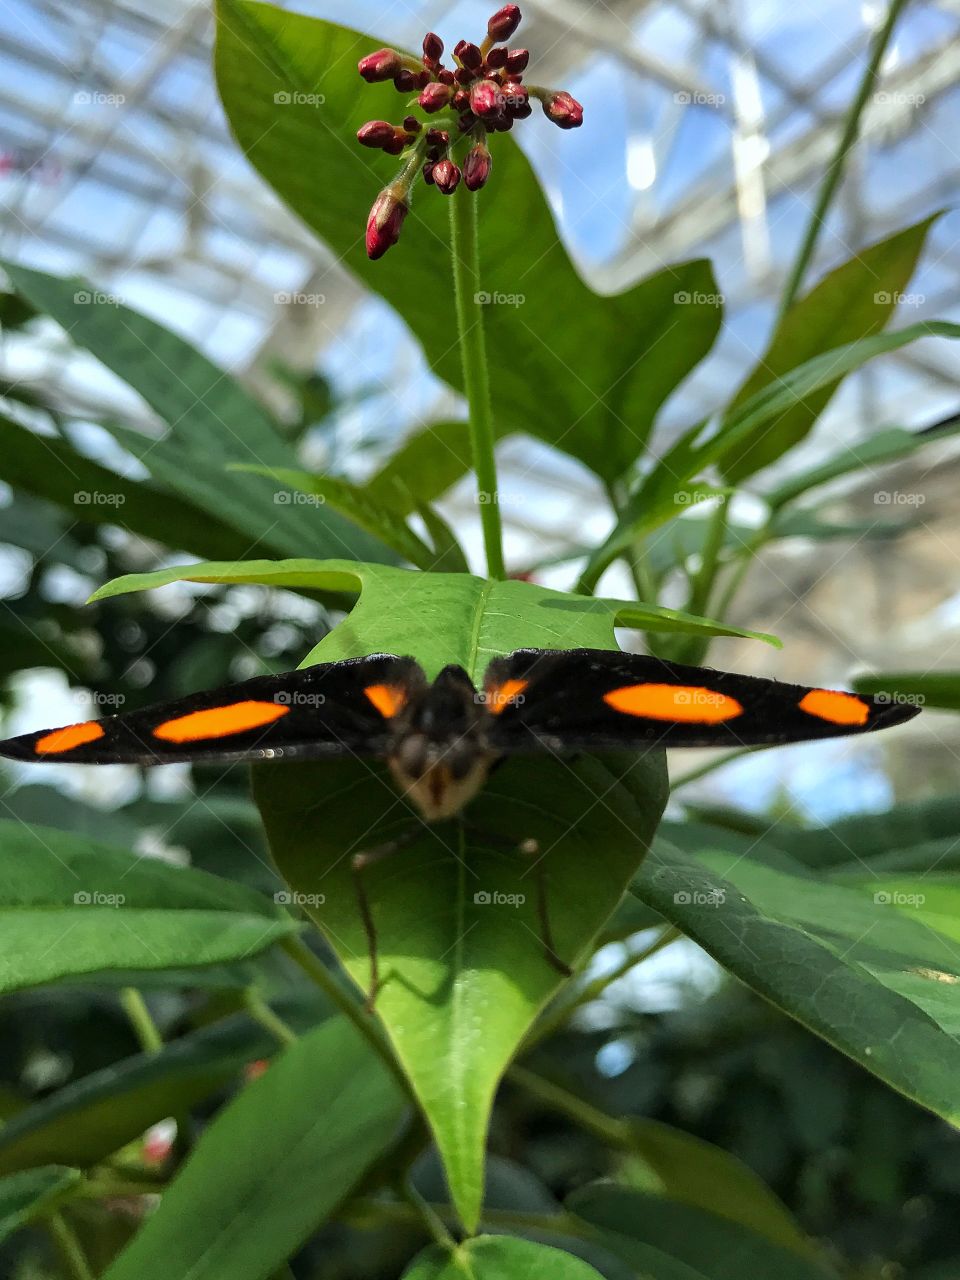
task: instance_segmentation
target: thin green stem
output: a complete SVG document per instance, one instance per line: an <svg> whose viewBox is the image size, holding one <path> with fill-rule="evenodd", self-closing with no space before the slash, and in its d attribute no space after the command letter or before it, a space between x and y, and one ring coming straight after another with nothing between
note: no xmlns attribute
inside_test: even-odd
<svg viewBox="0 0 960 1280"><path fill-rule="evenodd" d="M626 1121L608 1115L568 1091L521 1066L515 1065L507 1070L507 1079L525 1090L549 1108L567 1116L580 1127L593 1134L602 1141L620 1148L632 1146L632 1137L629 1125Z"/></svg>
<svg viewBox="0 0 960 1280"><path fill-rule="evenodd" d="M94 1273L87 1259L79 1239L71 1226L61 1212L54 1212L47 1220L47 1224L65 1268L72 1280L94 1280Z"/></svg>
<svg viewBox="0 0 960 1280"><path fill-rule="evenodd" d="M518 1234L526 1231L565 1236L574 1239L589 1239L594 1235L585 1224L563 1212L552 1214L538 1214L485 1208L481 1217L485 1226L513 1234ZM379 1227L387 1224L404 1225L422 1225L422 1217L419 1211L409 1204L363 1196L348 1201L338 1215L354 1225ZM461 1226L457 1214L451 1206L430 1203L429 1207L441 1222L457 1229Z"/></svg>
<svg viewBox="0 0 960 1280"><path fill-rule="evenodd" d="M875 85L883 58L899 16L908 0L890 0L885 20L873 39L867 65L855 98L847 115L839 145L828 167L802 242L782 294L778 318L778 323L793 304L798 294L824 224L827 212L844 171L848 155L858 138L861 117Z"/></svg>
<svg viewBox="0 0 960 1280"><path fill-rule="evenodd" d="M163 1047L163 1039L140 991L133 987L123 987L119 994L120 1002L144 1053L158 1053Z"/></svg>
<svg viewBox="0 0 960 1280"><path fill-rule="evenodd" d="M600 997L607 988L680 936L680 931L673 926L667 926L648 945L637 951L628 949L622 961L610 972L596 977L582 986L573 998L548 1012L533 1029L523 1045L523 1052L529 1052L532 1048L560 1030L579 1009Z"/></svg>
<svg viewBox="0 0 960 1280"><path fill-rule="evenodd" d="M477 481L477 493L489 577L505 578L495 452L495 440L482 307L480 300L481 282L480 278L477 197L462 184L449 199L451 214L451 248L455 299L465 391L468 404L472 455Z"/></svg>
<svg viewBox="0 0 960 1280"><path fill-rule="evenodd" d="M356 1000L351 999L323 964L299 937L287 937L281 941L280 945L337 1008L351 1021L383 1063L409 1096L410 1090L409 1085L384 1038L376 1028L371 1015L364 1010Z"/></svg>
<svg viewBox="0 0 960 1280"><path fill-rule="evenodd" d="M765 749L765 746L749 746L732 750L710 761L687 772L671 782L671 792L679 788L705 777L735 760Z"/></svg>
<svg viewBox="0 0 960 1280"><path fill-rule="evenodd" d="M410 1178L406 1176L400 1181L399 1190L402 1196L416 1212L436 1243L446 1249L452 1250L456 1248L456 1242L446 1227L439 1213L415 1188Z"/></svg>
<svg viewBox="0 0 960 1280"><path fill-rule="evenodd" d="M281 1045L288 1046L297 1042L298 1035L269 1005L253 987L248 987L243 994L245 1007L252 1018L268 1031Z"/></svg>

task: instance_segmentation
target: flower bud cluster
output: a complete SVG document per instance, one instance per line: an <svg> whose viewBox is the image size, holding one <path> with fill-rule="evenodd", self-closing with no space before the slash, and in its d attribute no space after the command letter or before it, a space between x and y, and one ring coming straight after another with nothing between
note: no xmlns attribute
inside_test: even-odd
<svg viewBox="0 0 960 1280"><path fill-rule="evenodd" d="M427 118L447 114L432 126L411 112L397 126L382 120L369 121L357 132L360 144L394 155L409 153L399 177L378 196L368 218L366 242L369 258L380 258L397 240L409 206L412 184L418 173L443 195L451 196L462 182L471 193L482 189L491 174L492 158L487 143L488 134L510 131L516 122L532 115L532 100L539 101L547 118L564 130L582 125L583 107L568 93L522 83L529 60L528 50L507 47L522 18L517 4L506 4L489 19L486 36L480 45L462 40L453 48L451 67L443 65L444 42L432 31L425 36L420 60L386 47L359 60L359 74L369 83L391 81L400 93L417 95L410 108L418 108Z"/></svg>

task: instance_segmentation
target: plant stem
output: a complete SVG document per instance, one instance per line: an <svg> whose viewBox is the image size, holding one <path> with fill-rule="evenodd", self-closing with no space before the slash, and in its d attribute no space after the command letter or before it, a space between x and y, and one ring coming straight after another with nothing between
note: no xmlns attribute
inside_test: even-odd
<svg viewBox="0 0 960 1280"><path fill-rule="evenodd" d="M795 300L812 257L831 202L844 171L848 154L857 140L862 114L876 82L882 60L900 14L908 0L890 0L884 23L874 36L867 65L855 98L848 112L839 145L829 165L799 251L783 291L778 316L778 324Z"/></svg>
<svg viewBox="0 0 960 1280"><path fill-rule="evenodd" d="M564 1212L536 1214L509 1210L497 1210L485 1208L482 1215L483 1225L516 1235L525 1231L562 1235L577 1239L591 1239L593 1234L585 1224ZM371 1224L422 1225L422 1217L418 1210L407 1204L365 1196L348 1201L338 1215L345 1220L356 1222L360 1219L368 1219ZM462 1226L455 1212L450 1206L431 1203L429 1207L440 1221L456 1229ZM358 1225L367 1225L361 1220Z"/></svg>
<svg viewBox="0 0 960 1280"><path fill-rule="evenodd" d="M299 937L286 937L279 944L322 991L333 1004L350 1020L400 1085L406 1094L410 1095L410 1087L383 1036L377 1031L371 1015L365 1012L357 1002L349 997L323 964Z"/></svg>
<svg viewBox="0 0 960 1280"><path fill-rule="evenodd" d="M607 1143L620 1148L633 1146L629 1125L623 1120L610 1116L557 1085L522 1067L516 1065L509 1067L506 1078L522 1088L551 1109L566 1115L578 1125Z"/></svg>
<svg viewBox="0 0 960 1280"><path fill-rule="evenodd" d="M163 1039L140 991L134 987L123 987L119 994L120 1002L144 1053L158 1053L163 1047Z"/></svg>
<svg viewBox="0 0 960 1280"><path fill-rule="evenodd" d="M671 792L679 788L702 778L735 760L764 749L764 746L749 746L734 749L683 774L671 783Z"/></svg>
<svg viewBox="0 0 960 1280"><path fill-rule="evenodd" d="M77 1235L64 1216L59 1212L55 1212L47 1219L47 1224L68 1273L73 1280L94 1280L94 1273L87 1259Z"/></svg>
<svg viewBox="0 0 960 1280"><path fill-rule="evenodd" d="M446 1228L440 1215L424 1198L417 1190L408 1175L401 1180L399 1189L403 1197L417 1213L435 1242L445 1249L452 1250L456 1249L456 1242Z"/></svg>
<svg viewBox="0 0 960 1280"><path fill-rule="evenodd" d="M451 247L455 300L465 392L469 408L469 422L473 462L477 480L477 490L488 575L502 580L505 576L495 456L495 443L482 307L479 303L480 280L477 197L461 184L449 199L451 215Z"/></svg>
<svg viewBox="0 0 960 1280"><path fill-rule="evenodd" d="M674 925L665 928L645 947L638 951L627 950L623 960L609 973L600 975L584 985L572 999L549 1012L534 1028L523 1045L524 1054L563 1027L574 1013L584 1005L600 997L608 987L680 936L680 932Z"/></svg>
<svg viewBox="0 0 960 1280"><path fill-rule="evenodd" d="M244 1003L249 1014L253 1018L283 1045L288 1046L297 1042L298 1036L286 1022L271 1009L269 1005L254 988L250 987L244 991Z"/></svg>

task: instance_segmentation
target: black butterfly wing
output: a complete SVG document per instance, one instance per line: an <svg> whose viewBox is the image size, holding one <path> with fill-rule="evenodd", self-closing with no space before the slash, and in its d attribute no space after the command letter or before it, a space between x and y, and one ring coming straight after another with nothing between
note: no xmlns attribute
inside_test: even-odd
<svg viewBox="0 0 960 1280"><path fill-rule="evenodd" d="M299 760L354 754L369 757L384 756L390 739L390 720L425 683L423 671L413 659L382 654L310 667L277 675L257 677L141 710L0 741L0 755L19 760L101 764L112 763L160 764L164 763L277 758Z"/></svg>
<svg viewBox="0 0 960 1280"><path fill-rule="evenodd" d="M507 754L547 749L558 752L575 750L640 749L648 746L701 747L774 744L870 732L912 719L918 709L877 698L784 683L768 679L667 662L654 657L585 649L559 652L523 649L491 663L485 677L485 698L494 718L490 733L492 748Z"/></svg>

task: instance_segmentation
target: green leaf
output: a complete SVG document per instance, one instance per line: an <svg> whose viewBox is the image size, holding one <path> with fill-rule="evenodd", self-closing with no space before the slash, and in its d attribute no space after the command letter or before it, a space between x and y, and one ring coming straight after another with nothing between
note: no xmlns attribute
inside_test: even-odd
<svg viewBox="0 0 960 1280"><path fill-rule="evenodd" d="M363 489L337 477L313 474L302 470L244 465L232 469L263 475L290 487L278 493L289 495L289 490L319 499L318 505L328 504L359 527L374 536L406 560L422 569L432 569L437 558L431 548L416 535L399 512L387 502L373 498Z"/></svg>
<svg viewBox="0 0 960 1280"><path fill-rule="evenodd" d="M79 1170L53 1166L47 1166L0 1178L0 1242L36 1218L44 1215L59 1201L61 1197L79 1182L82 1176Z"/></svg>
<svg viewBox="0 0 960 1280"><path fill-rule="evenodd" d="M523 1239L481 1235L464 1241L452 1250L434 1244L423 1251L403 1273L403 1280L601 1280L600 1273L579 1258L558 1249Z"/></svg>
<svg viewBox="0 0 960 1280"><path fill-rule="evenodd" d="M113 969L156 970L229 962L252 956L297 928L292 919L262 896L205 873L129 853L65 832L3 820L0 824L0 913L4 917L0 941L0 991L7 992L67 977Z"/></svg>
<svg viewBox="0 0 960 1280"><path fill-rule="evenodd" d="M717 497L725 497L732 491L707 485L678 487L673 493L659 493L657 502L627 523L619 522L609 537L590 556L578 585L579 590L589 592L593 590L606 568L620 555L662 526L687 511L691 505Z"/></svg>
<svg viewBox="0 0 960 1280"><path fill-rule="evenodd" d="M677 263L612 298L597 295L583 282L560 241L549 206L530 165L512 138L498 135L493 146L495 177L481 195L482 285L491 305L476 304L486 328L489 360L497 375L498 434L526 431L575 456L609 480L623 473L642 451L658 408L712 347L722 322L717 287L707 261ZM463 389L448 254L448 207L426 186L418 189L398 247L373 264L364 256L363 227L375 195L396 175L398 160L371 155L356 144L356 131L366 120L395 114L397 101L393 85L363 85L356 72L358 57L378 41L343 27L248 0L222 0L218 7L216 66L219 90L230 125L248 158L285 201L371 290L378 292L408 323L436 373L455 388ZM586 130L602 135L602 118L588 115ZM307 95L308 102L289 101L293 94Z"/></svg>
<svg viewBox="0 0 960 1280"><path fill-rule="evenodd" d="M886 429L846 447L816 467L789 478L764 495L767 502L776 510L812 489L849 474L882 466L908 456L923 447L951 437L960 431L960 418L937 429L926 431L909 431L895 427Z"/></svg>
<svg viewBox="0 0 960 1280"><path fill-rule="evenodd" d="M635 883L634 892L692 937L724 966L768 1000L905 1095L955 1124L960 1118L955 1083L960 1064L953 986L960 980L956 946L942 920L925 917L912 906L874 897L875 889L825 882L753 836L741 837L726 829L713 835L702 829L693 855L664 840L659 842Z"/></svg>
<svg viewBox="0 0 960 1280"><path fill-rule="evenodd" d="M892 333L878 334L819 355L786 373L774 386L755 393L727 418L721 430L711 431L711 420L706 419L687 430L633 492L625 505L611 540L624 528L641 519L645 511L659 506L681 486L733 451L744 440L750 438L822 388L835 384L837 380L875 358L928 336L960 338L960 326L944 321L919 322Z"/></svg>
<svg viewBox="0 0 960 1280"><path fill-rule="evenodd" d="M575 1215L600 1232L600 1242L615 1255L642 1268L646 1268L650 1246L685 1265L704 1280L741 1280L745 1277L775 1277L779 1280L824 1280L836 1274L812 1259L781 1248L743 1226L708 1211L609 1183L592 1183L571 1195L565 1205Z"/></svg>
<svg viewBox="0 0 960 1280"><path fill-rule="evenodd" d="M405 1110L405 1099L396 1081L355 1028L341 1019L332 1019L278 1055L265 1074L245 1087L210 1123L152 1217L105 1274L104 1280L169 1280L173 1276L199 1280L264 1280L289 1257L350 1191L370 1165L395 1137Z"/></svg>
<svg viewBox="0 0 960 1280"><path fill-rule="evenodd" d="M642 1159L647 1170L652 1170L661 1185L641 1188L675 1202L703 1210L734 1222L779 1246L809 1258L813 1256L811 1243L802 1233L783 1204L753 1171L740 1161L720 1148L695 1136L653 1120L631 1118L629 1125L633 1148Z"/></svg>
<svg viewBox="0 0 960 1280"><path fill-rule="evenodd" d="M142 483L127 479L78 454L60 439L42 437L0 416L0 479L17 489L56 504L75 520L87 523L118 525L142 536L204 556L225 557L244 555L251 540L186 501ZM98 501L95 495L110 495L110 502Z"/></svg>
<svg viewBox="0 0 960 1280"><path fill-rule="evenodd" d="M928 870L943 865L943 858L958 842L960 835L960 799L950 795L899 805L882 813L854 815L826 826L803 829L778 823L768 831L761 828L757 832L809 868L835 869L849 863L861 871L866 867L874 868L891 857L902 858L916 870Z"/></svg>
<svg viewBox="0 0 960 1280"><path fill-rule="evenodd" d="M606 635L606 626L703 635L725 635L759 639L778 647L778 639L656 605L610 599L568 595L521 581L491 582L466 574L425 574L374 564L359 564L351 561L291 559L279 561L259 560L205 563L123 576L101 586L90 598L94 601L183 581L206 583L254 583L305 591L332 591L355 595L364 592L352 618L362 609L365 634L382 635L378 648L387 653L389 644L407 644L406 652L430 651L432 661L424 664L432 673L458 658L445 648L450 609L461 614L466 599L473 603L489 594L513 607L503 618L511 642L504 651L533 646L556 649L570 647L568 627L579 628L581 620L591 617L597 634ZM339 653L341 639L352 629L340 627L323 640L326 662L351 655L349 640ZM536 605L537 620L532 630L528 626L531 605ZM303 664L320 661L315 648ZM412 591L416 591L417 608L411 607ZM522 600L523 615L514 616Z"/></svg>
<svg viewBox="0 0 960 1280"><path fill-rule="evenodd" d="M135 1055L80 1078L20 1111L0 1129L0 1174L50 1163L89 1168L143 1134L151 1125L169 1116L181 1115L239 1074L245 1065L257 1059L272 1056L276 1049L275 1039L241 1013L164 1045L157 1053ZM285 1002L276 1009L293 1028L307 1027L319 1017L317 1002L309 1004Z"/></svg>
<svg viewBox="0 0 960 1280"><path fill-rule="evenodd" d="M862 250L822 279L808 294L795 302L781 319L765 351L732 400L727 418L757 393L778 382L792 370L831 349L867 338L882 331L898 306L898 299L912 276L929 231L939 213ZM738 483L779 458L807 436L842 380L838 377L803 398L777 417L775 428L763 426L740 438L720 456L719 465L728 479Z"/></svg>
<svg viewBox="0 0 960 1280"><path fill-rule="evenodd" d="M473 467L470 449L469 424L465 422L445 421L429 425L411 435L368 482L366 487L371 499L388 503L405 516L417 509L417 502L434 502Z"/></svg>
<svg viewBox="0 0 960 1280"><path fill-rule="evenodd" d="M248 537L248 547L262 540L281 553L354 554L377 558L379 545L332 511L276 503L273 484L259 477L227 474L229 462L296 467L296 456L258 402L231 377L175 333L119 302L114 305L93 301L99 294L81 278L63 279L3 261L13 284L31 303L61 324L74 342L84 347L140 394L170 428L162 440L154 440L109 422L103 424L123 445L137 454L161 484Z"/></svg>
<svg viewBox="0 0 960 1280"><path fill-rule="evenodd" d="M896 672L858 676L854 679L853 688L858 692L873 694L919 706L949 710L960 710L960 671L930 671L926 672Z"/></svg>

